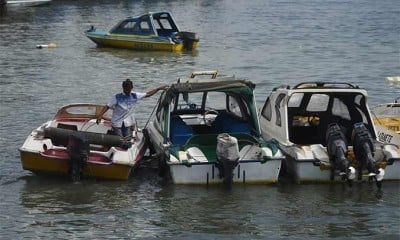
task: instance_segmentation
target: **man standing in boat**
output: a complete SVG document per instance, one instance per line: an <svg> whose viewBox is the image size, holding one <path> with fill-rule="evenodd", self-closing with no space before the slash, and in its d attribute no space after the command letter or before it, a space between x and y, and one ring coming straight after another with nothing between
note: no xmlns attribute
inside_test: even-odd
<svg viewBox="0 0 400 240"><path fill-rule="evenodd" d="M132 132L135 128L136 121L134 115L134 110L133 108L137 101L144 98L152 96L160 90L163 90L167 88L167 85L162 86L144 93L140 92L132 92L133 87L133 83L130 79L126 79L122 84L123 92L119 93L112 97L108 104L104 108L97 117L97 123L99 123L104 113L109 109L113 109L112 117L111 121L113 130L114 130L115 134L125 138L126 140L130 140L132 137Z"/></svg>

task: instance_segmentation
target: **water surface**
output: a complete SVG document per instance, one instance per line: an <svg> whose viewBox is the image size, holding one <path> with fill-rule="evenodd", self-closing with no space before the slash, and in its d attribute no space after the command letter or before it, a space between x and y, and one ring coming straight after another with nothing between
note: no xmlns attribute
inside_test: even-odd
<svg viewBox="0 0 400 240"><path fill-rule="evenodd" d="M250 79L257 84L256 96L259 109L272 89L282 84L295 85L304 81L346 81L368 90L370 107L393 100L400 95L400 86L386 81L386 76L400 76L400 2L396 0L373 1L271 0L238 1L234 0L210 1L125 1L53 0L52 4L33 8L7 8L0 13L0 150L0 239L98 239L102 238L125 239L329 239L400 239L398 224L400 220L400 186L398 182L385 183L381 192L371 183L356 184L352 189L339 185L298 185L284 182L277 185L235 186L233 192L227 193L220 187L176 186L162 182L154 168L143 166L135 172L130 180L121 182L89 180L74 184L64 179L39 177L21 169L18 149L30 131L53 116L60 106L74 102L106 103L113 94L120 91L122 79L131 78L137 91L146 91L162 84L169 84L193 70L217 69L223 74ZM200 42L198 51L181 53L159 52L141 52L97 47L82 33L93 25L100 29L109 29L124 17L159 10L167 10L172 12L181 29L199 32ZM157 100L158 95L137 104L137 118L143 127ZM35 49L37 44L57 43L56 49Z"/></svg>

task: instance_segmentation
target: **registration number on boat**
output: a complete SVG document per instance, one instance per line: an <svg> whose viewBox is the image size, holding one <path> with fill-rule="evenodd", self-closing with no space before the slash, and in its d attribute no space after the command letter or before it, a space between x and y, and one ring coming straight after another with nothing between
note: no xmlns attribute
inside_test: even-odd
<svg viewBox="0 0 400 240"><path fill-rule="evenodd" d="M135 48L146 49L151 49L153 48L153 44L149 43L135 43Z"/></svg>
<svg viewBox="0 0 400 240"><path fill-rule="evenodd" d="M382 132L380 132L379 131L378 136L379 141L390 143L393 137L392 135Z"/></svg>

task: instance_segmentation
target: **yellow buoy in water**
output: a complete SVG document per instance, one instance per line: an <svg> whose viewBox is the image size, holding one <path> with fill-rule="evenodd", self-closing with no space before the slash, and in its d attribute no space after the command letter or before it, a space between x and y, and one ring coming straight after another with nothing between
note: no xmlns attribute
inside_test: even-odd
<svg viewBox="0 0 400 240"><path fill-rule="evenodd" d="M55 48L58 46L54 43L48 43L50 44L44 44L38 45L35 47L39 49L46 48Z"/></svg>

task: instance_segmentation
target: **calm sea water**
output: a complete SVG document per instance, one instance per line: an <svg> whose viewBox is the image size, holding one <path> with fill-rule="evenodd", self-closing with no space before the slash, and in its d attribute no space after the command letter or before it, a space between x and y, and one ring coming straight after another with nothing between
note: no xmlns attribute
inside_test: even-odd
<svg viewBox="0 0 400 240"><path fill-rule="evenodd" d="M241 239L400 239L400 184L396 182L385 183L381 192L372 184L357 184L351 188L335 185L301 185L282 183L276 185L236 186L229 194L220 187L177 186L166 184L158 177L156 169L145 165L137 170L130 180L121 182L88 180L77 184L58 178L39 177L21 169L18 149L31 130L52 117L61 105L74 102L106 103L112 95L120 90L121 81L131 77L137 90L145 91L163 84L171 83L193 70L218 69L221 73L250 79L257 84L256 92L259 108L273 87L283 84L293 85L303 81L347 81L369 90L369 106L391 101L400 95L400 85L387 82L384 77L400 75L400 0L362 0L358 1L336 0L314 0L190 1L54 0L50 5L32 8L10 8L0 11L0 185L0 239L11 239ZM181 29L198 32L201 38L198 52L188 53L140 52L96 47L82 32L92 25L100 29L108 29L124 17L159 10L167 10L173 13ZM143 126L157 100L156 96L141 102L137 107L137 118ZM58 44L56 49L35 49L36 44L47 44L52 42Z"/></svg>

